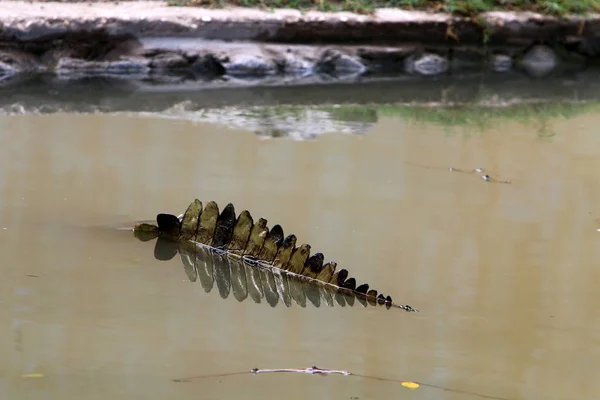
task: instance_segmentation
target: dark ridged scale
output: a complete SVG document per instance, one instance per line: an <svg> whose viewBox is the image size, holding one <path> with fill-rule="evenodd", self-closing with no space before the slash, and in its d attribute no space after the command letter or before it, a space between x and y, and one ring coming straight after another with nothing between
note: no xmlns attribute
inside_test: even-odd
<svg viewBox="0 0 600 400"><path fill-rule="evenodd" d="M260 253L258 257L259 260L266 262L270 264L274 261L279 247L283 241L283 230L280 225L274 225L268 233L266 237L262 248Z"/></svg>
<svg viewBox="0 0 600 400"><path fill-rule="evenodd" d="M233 205L229 202L220 214L217 220L213 238L211 246L217 248L223 248L231 242L232 237L234 228L236 221L235 209Z"/></svg>
<svg viewBox="0 0 600 400"><path fill-rule="evenodd" d="M304 266L310 255L311 246L307 244L303 244L303 245L296 249L293 253L288 264L287 270L291 272L296 274L300 274L304 268Z"/></svg>
<svg viewBox="0 0 600 400"><path fill-rule="evenodd" d="M367 294L367 293L369 289L369 285L367 284L363 284L359 286L354 290L359 293Z"/></svg>
<svg viewBox="0 0 600 400"><path fill-rule="evenodd" d="M352 290L354 291L356 287L356 282L354 278L349 278L343 283L343 287L347 289Z"/></svg>
<svg viewBox="0 0 600 400"><path fill-rule="evenodd" d="M323 268L324 257L322 253L315 253L307 259L303 270L301 273L301 275L312 278L316 278Z"/></svg>
<svg viewBox="0 0 600 400"><path fill-rule="evenodd" d="M367 292L367 300L369 303L370 304L374 306L377 304L377 296L378 292L376 290L372 290L372 289Z"/></svg>
<svg viewBox="0 0 600 400"><path fill-rule="evenodd" d="M290 260L292 254L295 249L297 239L295 235L291 234L284 238L284 240L279 248L274 261L273 266L277 268L283 269L287 269L288 264Z"/></svg>
<svg viewBox="0 0 600 400"><path fill-rule="evenodd" d="M341 269L341 270L333 274L330 281L333 285L341 287L348 276L348 271L345 269Z"/></svg>
<svg viewBox="0 0 600 400"><path fill-rule="evenodd" d="M156 217L159 232L173 237L174 238L180 237L179 236L181 224L178 218L175 215L162 213L157 215L157 219Z"/></svg>

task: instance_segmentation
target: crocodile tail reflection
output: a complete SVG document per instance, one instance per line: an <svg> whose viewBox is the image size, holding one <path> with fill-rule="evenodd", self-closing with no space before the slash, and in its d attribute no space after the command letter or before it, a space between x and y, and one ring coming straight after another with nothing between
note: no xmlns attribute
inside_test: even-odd
<svg viewBox="0 0 600 400"><path fill-rule="evenodd" d="M233 296L237 301L241 302L249 298L256 303L268 303L272 308L280 304L286 307L290 307L294 304L304 308L309 304L316 307L353 306L357 302L365 307L370 306L384 306L389 309L391 305L358 297L350 293L343 293L329 287L317 285L301 277L290 274L283 270L262 267L260 263L239 257L233 257L220 250L213 249L190 242L178 242L159 237L154 248L155 259L165 261L170 260L179 253L180 259L188 279L192 282L199 282L207 294L216 289L221 298L225 299Z"/></svg>

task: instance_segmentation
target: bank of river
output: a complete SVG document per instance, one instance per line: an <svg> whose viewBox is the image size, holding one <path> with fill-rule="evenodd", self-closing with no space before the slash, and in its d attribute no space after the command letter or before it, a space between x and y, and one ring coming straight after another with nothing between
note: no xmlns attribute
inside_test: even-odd
<svg viewBox="0 0 600 400"><path fill-rule="evenodd" d="M589 69L597 65L600 52L600 14L559 18L530 13L488 12L473 18L440 13L386 9L377 10L371 15L348 13L301 12L296 10L212 9L193 7L172 7L161 1L135 1L119 3L70 3L2 1L0 5L0 79L7 80L18 75L46 72L67 79L95 76L172 80L190 79L203 80L225 77L240 85L253 84L264 79L279 80L283 84L316 76L334 81L356 77L375 76L437 77L471 72L520 73L539 78Z"/></svg>

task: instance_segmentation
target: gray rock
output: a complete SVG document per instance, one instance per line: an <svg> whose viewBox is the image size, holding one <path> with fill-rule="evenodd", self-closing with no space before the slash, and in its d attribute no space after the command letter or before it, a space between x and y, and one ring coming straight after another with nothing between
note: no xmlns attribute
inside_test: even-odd
<svg viewBox="0 0 600 400"><path fill-rule="evenodd" d="M259 76L272 75L277 73L277 66L272 60L266 60L262 57L257 55L250 55L240 54L231 57L226 61L222 63L225 70L228 75L237 76Z"/></svg>
<svg viewBox="0 0 600 400"><path fill-rule="evenodd" d="M178 69L190 68L191 64L189 60L180 54L174 53L165 53L154 56L150 61L150 67L154 69L165 69L169 70Z"/></svg>
<svg viewBox="0 0 600 400"><path fill-rule="evenodd" d="M411 56L406 59L405 64L405 68L407 72L428 76L437 75L447 72L449 67L448 59L439 55L426 53L418 56Z"/></svg>
<svg viewBox="0 0 600 400"><path fill-rule="evenodd" d="M337 50L328 49L322 54L320 59L317 64L316 68L321 72L330 73L337 75L358 75L366 72L367 68L358 58L343 53Z"/></svg>
<svg viewBox="0 0 600 400"><path fill-rule="evenodd" d="M506 72L510 70L513 66L513 62L512 58L508 55L504 54L493 54L490 59L490 65L492 70L496 72Z"/></svg>
<svg viewBox="0 0 600 400"><path fill-rule="evenodd" d="M558 65L559 60L555 52L550 47L543 45L536 45L529 50L523 57L519 65L530 75L536 77L542 77L547 75L555 69Z"/></svg>
<svg viewBox="0 0 600 400"><path fill-rule="evenodd" d="M403 65L406 58L411 55L413 51L413 47L409 46L397 48L392 48L377 46L365 46L357 49L356 54L358 56L369 72L396 73L403 71L404 69Z"/></svg>
<svg viewBox="0 0 600 400"><path fill-rule="evenodd" d="M5 71L4 73L0 72L0 74L5 74L39 70L41 66L37 58L31 54L23 51L10 49L0 50L0 62L4 66L0 67L0 71Z"/></svg>

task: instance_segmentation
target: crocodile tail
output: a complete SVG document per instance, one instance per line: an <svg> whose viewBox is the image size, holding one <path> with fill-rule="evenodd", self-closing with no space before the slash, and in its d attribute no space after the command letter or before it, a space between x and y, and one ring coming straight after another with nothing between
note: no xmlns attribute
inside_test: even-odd
<svg viewBox="0 0 600 400"><path fill-rule="evenodd" d="M276 224L272 229L268 228L266 219L260 218L255 222L249 212L245 210L236 217L235 207L230 202L220 213L218 205L212 200L204 204L197 199L191 203L181 219L171 214L157 214L158 232L170 238L189 240L223 250L232 255L242 256L281 270L318 281L326 285L335 286L337 290L349 292L370 303L377 303L402 308L408 311L415 311L409 307L395 305L390 297L373 290L366 284L358 284L354 278L350 277L347 270L343 269L336 271L337 264L333 260L325 264L323 254L319 253L311 254L311 246L307 244L296 247L296 235L285 236L282 227ZM160 255L162 260L172 258L172 250Z"/></svg>

